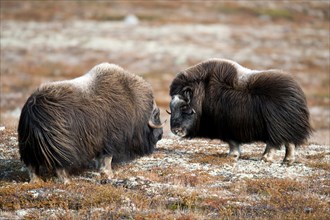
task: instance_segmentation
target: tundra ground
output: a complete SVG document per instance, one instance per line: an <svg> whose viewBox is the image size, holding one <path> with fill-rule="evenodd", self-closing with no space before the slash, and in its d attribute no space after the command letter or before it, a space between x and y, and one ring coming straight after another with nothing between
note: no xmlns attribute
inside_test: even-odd
<svg viewBox="0 0 330 220"><path fill-rule="evenodd" d="M329 72L330 68L329 53L330 44L329 21L329 1L270 2L196 2L189 4L181 2L129 2L120 3L96 2L1 1L1 41L0 160L0 219L219 219L330 219L330 89ZM161 109L162 121L166 120L164 138L158 143L154 154L114 167L114 179L104 181L96 171L91 169L72 177L71 183L64 185L51 178L44 182L30 184L26 168L19 160L16 129L21 108L29 95L43 82L67 79L79 76L101 62L116 63L129 71L140 75L152 84L157 102ZM272 164L260 161L264 147L264 143L253 143L242 146L243 155L240 160L235 161L227 157L228 145L218 140L199 139L183 140L172 135L169 128L169 115L165 112L169 103L168 87L177 72L210 57L230 58L251 69L281 69L293 75L305 92L310 110L312 123L315 131L306 144L297 151L297 162L290 166L282 165L284 149L278 151Z"/></svg>

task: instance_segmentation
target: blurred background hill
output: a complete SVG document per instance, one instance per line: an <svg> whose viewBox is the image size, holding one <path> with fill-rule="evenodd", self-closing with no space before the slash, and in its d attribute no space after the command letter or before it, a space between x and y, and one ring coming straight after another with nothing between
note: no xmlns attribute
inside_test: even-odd
<svg viewBox="0 0 330 220"><path fill-rule="evenodd" d="M43 82L68 79L82 75L98 63L105 62L116 63L131 72L139 74L152 84L157 102L162 111L162 121L168 118L166 112L170 99L168 93L169 85L177 72L206 59L214 57L231 59L251 69L281 69L291 74L299 82L306 94L312 117L312 122L316 131L310 142L329 144L330 111L329 52L329 1L213 1L75 1L1 1L1 111L0 126L16 130L21 108L29 95ZM170 136L169 125L167 122L165 136Z"/></svg>

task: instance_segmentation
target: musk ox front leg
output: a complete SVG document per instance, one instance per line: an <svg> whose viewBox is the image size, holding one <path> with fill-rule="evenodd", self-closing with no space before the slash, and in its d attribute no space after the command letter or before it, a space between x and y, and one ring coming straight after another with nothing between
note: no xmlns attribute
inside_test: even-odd
<svg viewBox="0 0 330 220"><path fill-rule="evenodd" d="M285 146L286 151L284 161L283 159L283 163L290 165L294 163L295 159L295 146L294 144L286 143Z"/></svg>
<svg viewBox="0 0 330 220"><path fill-rule="evenodd" d="M265 150L263 154L262 160L266 162L273 162L274 160L273 155L274 157L274 153L277 149L277 148L269 144L267 144Z"/></svg>
<svg viewBox="0 0 330 220"><path fill-rule="evenodd" d="M66 184L70 183L70 180L69 175L65 169L56 169L56 173L59 180L59 182Z"/></svg>
<svg viewBox="0 0 330 220"><path fill-rule="evenodd" d="M228 142L230 150L229 151L228 156L230 156L236 159L238 159L239 158L241 153L239 144L238 143L233 141L230 141Z"/></svg>
<svg viewBox="0 0 330 220"><path fill-rule="evenodd" d="M40 176L36 175L39 173L39 169L37 168L31 167L33 166L28 166L28 171L30 179L30 183L36 183L42 181L42 179L38 177Z"/></svg>
<svg viewBox="0 0 330 220"><path fill-rule="evenodd" d="M113 173L111 165L112 161L112 156L103 156L99 159L100 167L100 171L101 175L107 179L113 178L114 174Z"/></svg>

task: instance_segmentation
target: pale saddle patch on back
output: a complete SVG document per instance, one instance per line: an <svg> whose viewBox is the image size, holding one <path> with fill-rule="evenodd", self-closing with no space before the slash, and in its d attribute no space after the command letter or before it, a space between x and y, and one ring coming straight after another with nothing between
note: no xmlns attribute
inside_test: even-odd
<svg viewBox="0 0 330 220"><path fill-rule="evenodd" d="M73 79L60 81L54 82L45 83L44 86L55 85L53 86L61 85L70 84L77 88L82 90L83 91L88 92L91 87L92 83L93 83L95 78L98 74L102 74L108 72L114 71L118 72L122 72L125 70L119 66L115 64L105 63L101 63L92 68L90 71L83 75L79 77Z"/></svg>

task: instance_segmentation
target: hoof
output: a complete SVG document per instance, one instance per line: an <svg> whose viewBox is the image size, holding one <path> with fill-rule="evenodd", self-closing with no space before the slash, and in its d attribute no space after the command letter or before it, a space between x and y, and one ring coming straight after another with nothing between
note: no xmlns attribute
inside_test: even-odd
<svg viewBox="0 0 330 220"><path fill-rule="evenodd" d="M114 175L113 173L111 169L110 171L108 170L102 170L100 174L101 174L101 178L104 179L111 179L115 176Z"/></svg>
<svg viewBox="0 0 330 220"><path fill-rule="evenodd" d="M260 159L263 160L265 162L273 163L274 162L274 158L273 157L266 154L267 155L265 155Z"/></svg>
<svg viewBox="0 0 330 220"><path fill-rule="evenodd" d="M64 185L69 184L71 183L71 180L68 178L58 178L54 181L57 183L66 184Z"/></svg>
<svg viewBox="0 0 330 220"><path fill-rule="evenodd" d="M62 184L70 184L71 180L68 176L58 176L58 177L54 179L54 182Z"/></svg>
<svg viewBox="0 0 330 220"><path fill-rule="evenodd" d="M240 156L239 152L229 152L227 156L229 158L231 158L235 160L238 160Z"/></svg>
<svg viewBox="0 0 330 220"><path fill-rule="evenodd" d="M29 183L34 184L45 182L40 178L38 177L34 177L30 179Z"/></svg>
<svg viewBox="0 0 330 220"><path fill-rule="evenodd" d="M283 160L283 164L290 165L291 165L295 162L295 158L286 158Z"/></svg>

